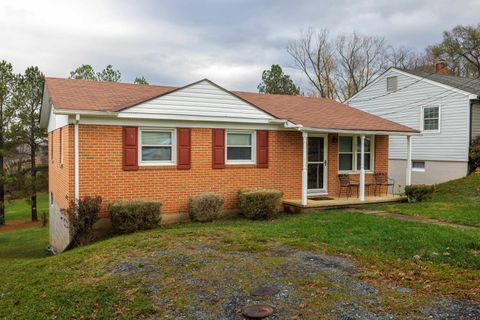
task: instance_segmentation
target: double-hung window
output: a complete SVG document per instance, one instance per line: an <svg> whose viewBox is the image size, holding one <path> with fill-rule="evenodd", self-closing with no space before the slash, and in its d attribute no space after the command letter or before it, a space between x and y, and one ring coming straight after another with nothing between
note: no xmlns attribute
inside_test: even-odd
<svg viewBox="0 0 480 320"><path fill-rule="evenodd" d="M147 165L175 164L175 130L169 129L140 129L140 141L139 154L140 164Z"/></svg>
<svg viewBox="0 0 480 320"><path fill-rule="evenodd" d="M367 170L371 170L371 161L372 157L371 148L371 137L365 136L364 155L364 169ZM357 170L361 170L361 137L357 135L357 143L356 147L357 159Z"/></svg>
<svg viewBox="0 0 480 320"><path fill-rule="evenodd" d="M361 136L339 136L339 162L338 164L340 172L353 172L361 170ZM365 170L369 171L373 170L373 136L365 136L364 157L364 166Z"/></svg>
<svg viewBox="0 0 480 320"><path fill-rule="evenodd" d="M427 106L423 107L423 131L426 132L439 132L440 128L440 107L438 106Z"/></svg>
<svg viewBox="0 0 480 320"><path fill-rule="evenodd" d="M255 163L255 131L226 131L226 163L235 164L251 164Z"/></svg>
<svg viewBox="0 0 480 320"><path fill-rule="evenodd" d="M353 136L340 136L339 139L339 171L353 171L353 166L354 162L353 160L354 156L353 143Z"/></svg>

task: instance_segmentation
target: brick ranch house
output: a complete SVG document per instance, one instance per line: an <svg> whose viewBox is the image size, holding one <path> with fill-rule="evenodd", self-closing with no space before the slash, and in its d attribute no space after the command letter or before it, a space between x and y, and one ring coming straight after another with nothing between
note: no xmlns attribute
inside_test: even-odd
<svg viewBox="0 0 480 320"><path fill-rule="evenodd" d="M142 85L53 78L46 78L40 123L42 127L48 128L50 210L50 242L55 250L62 251L69 243L68 219L65 212L71 200L99 194L103 199L103 206L114 200L147 199L159 200L163 203L162 222L174 222L184 217L190 197L203 192L216 192L225 197L225 209L233 209L236 205L236 194L240 188L253 187L275 188L283 191L285 199L299 199L304 206L309 196L317 195L340 196L338 173L347 173L360 182L359 199L363 199L368 192L363 185L373 179L373 172L388 172L388 135L405 135L408 141L418 131L328 99L228 91L206 79L179 88L162 86Z"/></svg>

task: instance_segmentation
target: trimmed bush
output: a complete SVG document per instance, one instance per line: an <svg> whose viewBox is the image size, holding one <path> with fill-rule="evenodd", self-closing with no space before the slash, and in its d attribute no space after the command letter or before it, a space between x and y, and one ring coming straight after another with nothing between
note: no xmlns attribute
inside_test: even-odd
<svg viewBox="0 0 480 320"><path fill-rule="evenodd" d="M95 240L95 236L92 231L94 224L98 221L99 217L98 217L101 207L102 200L101 196L93 197L88 196L80 199L76 202L72 200L67 211L70 219L70 227L72 231L72 241L70 246L75 247L85 245Z"/></svg>
<svg viewBox="0 0 480 320"><path fill-rule="evenodd" d="M218 194L212 193L202 193L202 194L195 196L190 199L189 206L189 216L192 221L203 222L209 222L219 217L221 211L224 203L224 198Z"/></svg>
<svg viewBox="0 0 480 320"><path fill-rule="evenodd" d="M423 185L411 185L405 187L405 193L407 197L409 202L420 202L425 200L429 198L435 190L435 186Z"/></svg>
<svg viewBox="0 0 480 320"><path fill-rule="evenodd" d="M274 189L241 189L238 194L238 205L243 215L250 219L269 219L278 215L281 204L281 200L284 192Z"/></svg>
<svg viewBox="0 0 480 320"><path fill-rule="evenodd" d="M113 202L109 204L108 211L111 221L112 227L115 233L123 234L126 233L131 233L140 230L145 230L157 227L160 221L161 203L152 201L122 201L118 202Z"/></svg>
<svg viewBox="0 0 480 320"><path fill-rule="evenodd" d="M480 168L480 136L478 136L472 141L469 152L469 159L472 169L475 170L476 168Z"/></svg>

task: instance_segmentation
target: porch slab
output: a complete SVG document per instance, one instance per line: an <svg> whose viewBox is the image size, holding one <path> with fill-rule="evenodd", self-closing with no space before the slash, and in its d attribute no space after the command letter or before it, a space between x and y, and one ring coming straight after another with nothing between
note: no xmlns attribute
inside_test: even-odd
<svg viewBox="0 0 480 320"><path fill-rule="evenodd" d="M338 198L334 198L331 200L315 200L309 199L306 205L301 205L301 199L285 199L283 202L286 211L300 211L314 209L331 209L351 207L368 204L384 203L393 202L402 202L407 200L406 196L394 195L387 195L383 196L367 196L364 201L360 201L360 199L355 197L349 198L344 197Z"/></svg>

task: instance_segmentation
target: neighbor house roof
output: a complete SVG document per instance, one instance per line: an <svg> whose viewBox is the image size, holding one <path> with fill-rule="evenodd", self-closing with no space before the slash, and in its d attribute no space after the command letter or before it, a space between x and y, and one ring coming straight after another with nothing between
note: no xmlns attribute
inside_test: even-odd
<svg viewBox="0 0 480 320"><path fill-rule="evenodd" d="M437 82L458 89L462 90L475 95L480 95L480 79L477 79L462 77L427 72L414 70L400 69L402 71L410 74Z"/></svg>
<svg viewBox="0 0 480 320"><path fill-rule="evenodd" d="M287 120L295 124L308 128L321 129L375 131L408 132L417 132L416 130L348 106L330 99L309 97L254 93L248 92L227 91L239 98L279 119ZM164 86L144 85L55 78L46 77L46 86L52 104L55 109L109 112L117 112L182 88Z"/></svg>

